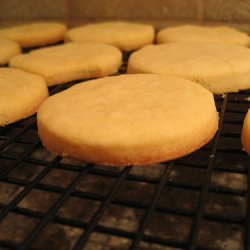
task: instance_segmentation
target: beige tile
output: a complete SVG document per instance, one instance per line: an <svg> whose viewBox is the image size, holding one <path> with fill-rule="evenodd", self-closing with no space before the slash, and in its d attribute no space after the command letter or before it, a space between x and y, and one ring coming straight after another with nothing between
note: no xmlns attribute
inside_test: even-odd
<svg viewBox="0 0 250 250"><path fill-rule="evenodd" d="M204 1L202 0L197 0L197 9L198 7L197 12L197 20L199 23L203 23L204 21Z"/></svg>
<svg viewBox="0 0 250 250"><path fill-rule="evenodd" d="M228 21L245 22L250 21L250 1L248 0L203 0L204 2L204 9L205 11L204 16L205 20L212 21Z"/></svg>
<svg viewBox="0 0 250 250"><path fill-rule="evenodd" d="M48 0L0 0L1 4L0 9L0 17L2 20L11 19L35 19L39 20L44 19L64 19L65 17L65 13L66 1L64 0L52 0L54 1Z"/></svg>
<svg viewBox="0 0 250 250"><path fill-rule="evenodd" d="M69 14L71 18L76 19L103 20L106 19L127 19L125 20L144 19L176 19L197 20L197 0L130 0L92 0L91 2L88 0L69 0Z"/></svg>

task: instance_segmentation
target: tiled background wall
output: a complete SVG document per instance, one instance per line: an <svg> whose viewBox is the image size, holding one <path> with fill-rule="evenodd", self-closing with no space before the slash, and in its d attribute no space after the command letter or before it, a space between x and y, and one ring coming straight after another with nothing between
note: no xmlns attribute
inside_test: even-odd
<svg viewBox="0 0 250 250"><path fill-rule="evenodd" d="M246 28L250 22L250 0L0 0L0 23L21 22L26 22L30 20L58 20L66 22L71 25L76 22L80 22L102 20L113 20L117 19L147 21L158 23L170 22L196 22L200 23L221 22L227 22L237 24L244 24Z"/></svg>

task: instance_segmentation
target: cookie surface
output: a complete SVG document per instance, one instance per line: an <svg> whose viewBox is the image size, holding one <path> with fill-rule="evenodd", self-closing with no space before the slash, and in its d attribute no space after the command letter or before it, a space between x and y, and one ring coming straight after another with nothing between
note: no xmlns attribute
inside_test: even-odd
<svg viewBox="0 0 250 250"><path fill-rule="evenodd" d="M12 57L16 55L21 53L21 49L19 45L15 42L10 40L0 38L0 65L2 65L7 64Z"/></svg>
<svg viewBox="0 0 250 250"><path fill-rule="evenodd" d="M124 22L106 22L102 23L91 24L69 30L66 34L66 41L81 42L100 42L107 43L113 45L117 47L123 51L130 51L135 50L149 44L153 43L154 37L154 30L152 26L143 24Z"/></svg>
<svg viewBox="0 0 250 250"><path fill-rule="evenodd" d="M247 153L250 154L250 110L248 110L248 112L245 118L242 131L242 138L241 136L243 146Z"/></svg>
<svg viewBox="0 0 250 250"><path fill-rule="evenodd" d="M177 43L181 42L185 43L189 42L202 43L212 43L227 44L231 44L249 47L250 43L250 38L246 33L238 31L232 28L223 26L215 27L194 26L192 25L185 25L181 26L173 27L163 29L158 32L157 37L157 43Z"/></svg>
<svg viewBox="0 0 250 250"><path fill-rule="evenodd" d="M65 91L50 97L40 106L38 113L38 131L44 145L53 152L62 156L99 164L123 166L132 164L141 165L170 160L191 153L205 144L214 136L218 126L218 118L212 93L199 85L185 79L146 74L144 75L127 75L107 77L78 84Z"/></svg>
<svg viewBox="0 0 250 250"><path fill-rule="evenodd" d="M130 56L128 64L128 73L150 73L182 77L191 80L200 84L207 88L214 93L219 94L227 92L235 92L250 88L250 49L240 46L233 45L189 43L168 43L170 44L154 45L149 45L134 53Z"/></svg>
<svg viewBox="0 0 250 250"><path fill-rule="evenodd" d="M16 69L4 68L0 68L0 126L4 126L6 125L27 117L35 113L40 105L48 96L48 92L47 87L43 78L39 76L32 74Z"/></svg>
<svg viewBox="0 0 250 250"><path fill-rule="evenodd" d="M9 39L15 41L19 43L21 47L32 47L46 45L56 43L64 39L64 35L66 31L66 26L63 24L55 22L40 22L38 23L32 23L6 28L0 29L0 38L4 38Z"/></svg>
<svg viewBox="0 0 250 250"><path fill-rule="evenodd" d="M10 62L11 67L23 69L23 70L43 76L48 86L67 82L80 79L102 77L116 72L119 68L122 62L122 53L115 47L107 44L89 43L70 43L68 44L53 46L33 51L27 54L13 57Z"/></svg>

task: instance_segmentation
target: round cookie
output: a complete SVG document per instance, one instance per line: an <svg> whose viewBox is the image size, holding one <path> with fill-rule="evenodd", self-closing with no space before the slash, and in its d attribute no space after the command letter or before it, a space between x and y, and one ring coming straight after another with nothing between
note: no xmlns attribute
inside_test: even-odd
<svg viewBox="0 0 250 250"><path fill-rule="evenodd" d="M241 136L243 146L244 146L245 151L249 154L250 154L250 109L249 109L244 121L242 132L242 138Z"/></svg>
<svg viewBox="0 0 250 250"><path fill-rule="evenodd" d="M0 65L8 64L9 60L14 56L21 53L21 49L19 45L15 42L10 40L0 38Z"/></svg>
<svg viewBox="0 0 250 250"><path fill-rule="evenodd" d="M198 26L188 25L181 26L173 27L163 29L158 32L157 37L157 43L187 43L191 42L200 43L214 43L227 44L238 45L248 47L250 44L250 38L246 33L235 30L235 29L223 26L211 27Z"/></svg>
<svg viewBox="0 0 250 250"><path fill-rule="evenodd" d="M190 43L169 43L171 44L153 45L149 45L134 53L130 56L128 64L128 73L150 73L182 77L198 83L202 85L214 93L219 94L227 92L235 92L250 88L250 49L240 46L233 45Z"/></svg>
<svg viewBox="0 0 250 250"><path fill-rule="evenodd" d="M66 26L63 24L55 22L40 22L38 23L32 23L6 28L0 29L0 38L4 38L12 40L18 42L21 46L22 47L32 47L46 45L56 43L64 39L64 35L66 31Z"/></svg>
<svg viewBox="0 0 250 250"><path fill-rule="evenodd" d="M124 75L107 77L78 84L65 91L50 97L40 107L38 113L38 131L41 139L46 148L59 155L98 164L122 166L129 165L141 165L171 160L188 154L203 146L214 136L218 126L218 118L212 93L199 85L185 79L146 74L139 75Z"/></svg>
<svg viewBox="0 0 250 250"><path fill-rule="evenodd" d="M66 32L65 39L66 41L81 42L100 42L107 43L113 45L117 47L123 51L130 51L138 49L148 44L153 43L154 39L154 28L150 25L134 23L124 22L105 22L103 23L90 24L80 27L74 28Z"/></svg>
<svg viewBox="0 0 250 250"><path fill-rule="evenodd" d="M43 78L39 76L32 74L16 69L4 68L0 68L0 126L4 126L19 120L27 117L35 113L40 105L48 96L48 92L47 87Z"/></svg>
<svg viewBox="0 0 250 250"><path fill-rule="evenodd" d="M26 54L16 56L11 59L10 64L11 67L18 68L40 75L44 77L48 86L68 82L75 80L81 79L102 77L117 72L122 62L122 53L115 47L107 44L91 43L70 43L62 45L52 46L48 48L39 49Z"/></svg>

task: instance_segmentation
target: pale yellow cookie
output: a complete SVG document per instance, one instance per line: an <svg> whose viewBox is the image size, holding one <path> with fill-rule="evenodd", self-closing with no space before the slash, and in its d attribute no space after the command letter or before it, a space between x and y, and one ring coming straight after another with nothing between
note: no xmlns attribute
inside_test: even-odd
<svg viewBox="0 0 250 250"><path fill-rule="evenodd" d="M163 29L158 32L157 37L157 43L177 43L181 42L181 43L185 42L185 43L189 42L194 43L192 42L199 43L214 43L238 45L248 47L250 44L250 40L249 36L245 33L226 26L209 27L189 25L184 25L182 26L172 27Z"/></svg>
<svg viewBox="0 0 250 250"><path fill-rule="evenodd" d="M22 70L6 68L0 68L0 126L4 126L19 120L27 117L35 113L40 105L48 96L48 90L45 82L43 78L39 76L22 71Z"/></svg>
<svg viewBox="0 0 250 250"><path fill-rule="evenodd" d="M37 23L33 23L21 25L13 27L5 28L0 29L0 38L5 38L18 42L21 46L22 47L30 47L46 45L56 43L64 39L64 35L66 31L66 26L63 24L55 22L41 22Z"/></svg>
<svg viewBox="0 0 250 250"><path fill-rule="evenodd" d="M70 30L66 33L65 39L66 41L81 42L100 42L107 43L113 45L117 47L123 51L130 51L138 49L148 44L153 43L154 39L154 28L150 25L134 23L113 21L114 22L106 22L102 23L90 24L80 27L74 28Z"/></svg>
<svg viewBox="0 0 250 250"><path fill-rule="evenodd" d="M170 44L154 45L149 45L134 53L130 56L128 64L128 73L151 73L181 77L191 80L200 84L207 88L214 93L219 94L227 92L236 92L240 90L249 89L250 87L250 49L240 46L233 45L190 43L168 43Z"/></svg>
<svg viewBox="0 0 250 250"><path fill-rule="evenodd" d="M48 98L40 107L38 113L38 132L45 147L59 155L98 164L123 166L128 165L141 165L171 160L188 154L203 146L214 136L218 126L218 118L212 93L199 85L184 79L155 75L143 74L141 75L124 75L107 77L78 84L65 91Z"/></svg>
<svg viewBox="0 0 250 250"><path fill-rule="evenodd" d="M10 40L0 38L0 65L8 64L9 60L14 56L21 53L21 49L19 45L15 42Z"/></svg>
<svg viewBox="0 0 250 250"><path fill-rule="evenodd" d="M122 62L122 53L115 47L107 44L91 43L69 43L69 44L53 46L33 51L28 54L19 55L12 58L10 62L11 67L19 68L27 71L33 73L40 75L44 77L48 86L67 82L80 79L93 78L101 77L117 72Z"/></svg>
<svg viewBox="0 0 250 250"><path fill-rule="evenodd" d="M241 136L243 146L245 150L249 155L250 153L250 109L249 109L244 121L242 132L242 138Z"/></svg>

